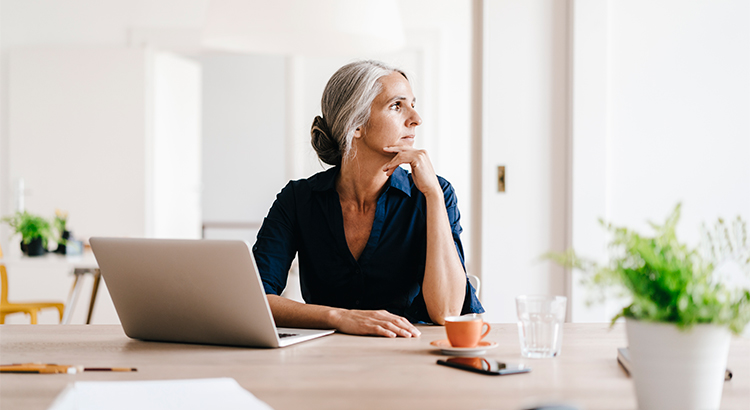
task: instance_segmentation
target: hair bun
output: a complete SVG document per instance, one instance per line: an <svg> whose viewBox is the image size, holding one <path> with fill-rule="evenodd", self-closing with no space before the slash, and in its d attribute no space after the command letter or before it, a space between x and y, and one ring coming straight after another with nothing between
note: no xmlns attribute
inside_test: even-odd
<svg viewBox="0 0 750 410"><path fill-rule="evenodd" d="M315 132L316 130L324 135L329 138L331 137L331 133L329 128L325 120L320 116L316 116L313 122L311 132Z"/></svg>
<svg viewBox="0 0 750 410"><path fill-rule="evenodd" d="M333 137L327 123L324 118L320 116L316 116L311 127L311 141L312 145L320 159L327 164L337 166L341 164L341 154L339 145Z"/></svg>

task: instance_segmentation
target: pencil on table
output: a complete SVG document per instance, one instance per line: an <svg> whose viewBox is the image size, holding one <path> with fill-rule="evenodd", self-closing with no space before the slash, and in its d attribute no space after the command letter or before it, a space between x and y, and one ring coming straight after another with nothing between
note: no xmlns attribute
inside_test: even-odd
<svg viewBox="0 0 750 410"><path fill-rule="evenodd" d="M103 371L124 372L133 372L137 371L137 368L124 368L120 367L110 368L91 368L87 367L82 370L87 371Z"/></svg>
<svg viewBox="0 0 750 410"><path fill-rule="evenodd" d="M60 374L62 373L73 374L84 371L101 371L124 372L133 372L137 371L137 368L116 367L88 367L68 365L47 364L35 363L24 363L22 364L0 365L0 373L26 373L49 374Z"/></svg>

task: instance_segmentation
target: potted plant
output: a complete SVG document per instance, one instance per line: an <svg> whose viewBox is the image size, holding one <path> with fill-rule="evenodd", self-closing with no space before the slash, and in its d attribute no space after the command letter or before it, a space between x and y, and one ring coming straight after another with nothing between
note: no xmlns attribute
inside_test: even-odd
<svg viewBox="0 0 750 410"><path fill-rule="evenodd" d="M731 334L740 334L750 319L750 286L731 279L750 275L750 250L745 222L739 217L730 223L719 219L711 229L704 227L702 244L696 249L678 241L675 230L680 214L679 203L663 225L651 224L655 236L645 236L626 228L600 222L609 232L609 260L602 264L580 257L572 250L562 253L550 253L544 256L564 266L584 271L584 284L601 290L600 296L607 297L613 289L631 301L611 321L624 317L632 365L632 372L639 409L719 409Z"/></svg>
<svg viewBox="0 0 750 410"><path fill-rule="evenodd" d="M49 221L39 216L25 212L16 212L16 214L3 218L2 221L6 223L14 230L14 234L20 234L22 238L21 245L22 251L29 256L37 256L42 255L46 252L48 239L52 237L51 227Z"/></svg>
<svg viewBox="0 0 750 410"><path fill-rule="evenodd" d="M55 229L57 233L57 247L54 253L66 254L67 248L67 242L70 237L70 231L67 230L67 222L68 214L67 212L56 209L55 213L55 217L53 220L53 224Z"/></svg>

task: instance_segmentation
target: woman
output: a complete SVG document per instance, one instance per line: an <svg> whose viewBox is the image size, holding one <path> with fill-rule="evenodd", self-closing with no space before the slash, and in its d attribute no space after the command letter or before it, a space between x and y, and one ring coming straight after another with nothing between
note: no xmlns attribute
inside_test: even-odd
<svg viewBox="0 0 750 410"><path fill-rule="evenodd" d="M426 152L413 147L417 126L423 122L415 110L415 99L405 73L379 62L359 61L340 68L327 83L321 102L322 115L315 118L312 128L312 144L322 162L335 166L306 179L291 182L279 193L260 230L253 250L276 324L288 327L334 328L343 333L392 337L417 337L420 333L412 323L427 322L442 324L447 316L484 311L467 280L463 264L460 218L453 188L446 180L436 176ZM296 252L299 256L301 289L305 304L279 297L285 287L289 268ZM412 174L400 169L399 164L410 164Z"/></svg>

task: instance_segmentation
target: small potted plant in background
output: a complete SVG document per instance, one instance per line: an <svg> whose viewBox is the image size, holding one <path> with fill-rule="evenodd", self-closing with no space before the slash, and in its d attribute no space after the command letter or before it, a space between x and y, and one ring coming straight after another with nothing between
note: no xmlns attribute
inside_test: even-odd
<svg viewBox="0 0 750 410"><path fill-rule="evenodd" d="M53 220L53 224L55 229L57 233L57 248L54 253L66 254L66 247L68 239L70 239L70 233L67 229L67 222L68 214L67 212L56 209L55 213L55 217Z"/></svg>
<svg viewBox="0 0 750 410"><path fill-rule="evenodd" d="M42 217L25 212L17 212L14 215L3 218L2 221L6 223L14 230L14 234L20 234L22 238L21 245L22 251L29 256L37 256L42 255L46 252L48 240L52 237L52 231L49 221Z"/></svg>
<svg viewBox="0 0 750 410"><path fill-rule="evenodd" d="M631 303L612 319L612 323L625 316L632 372L639 409L719 409L731 334L740 335L750 319L750 286L746 280L750 273L750 249L745 222L739 217L730 223L719 219L711 229L704 227L701 247L693 249L677 240L675 229L681 213L679 203L663 225L650 224L655 232L653 237L645 236L623 227L617 227L600 221L610 234L608 262L602 264L580 257L572 250L562 253L549 253L544 256L566 267L582 270L585 274L584 283L601 291L600 296L605 297L615 288L617 297L628 297Z"/></svg>

